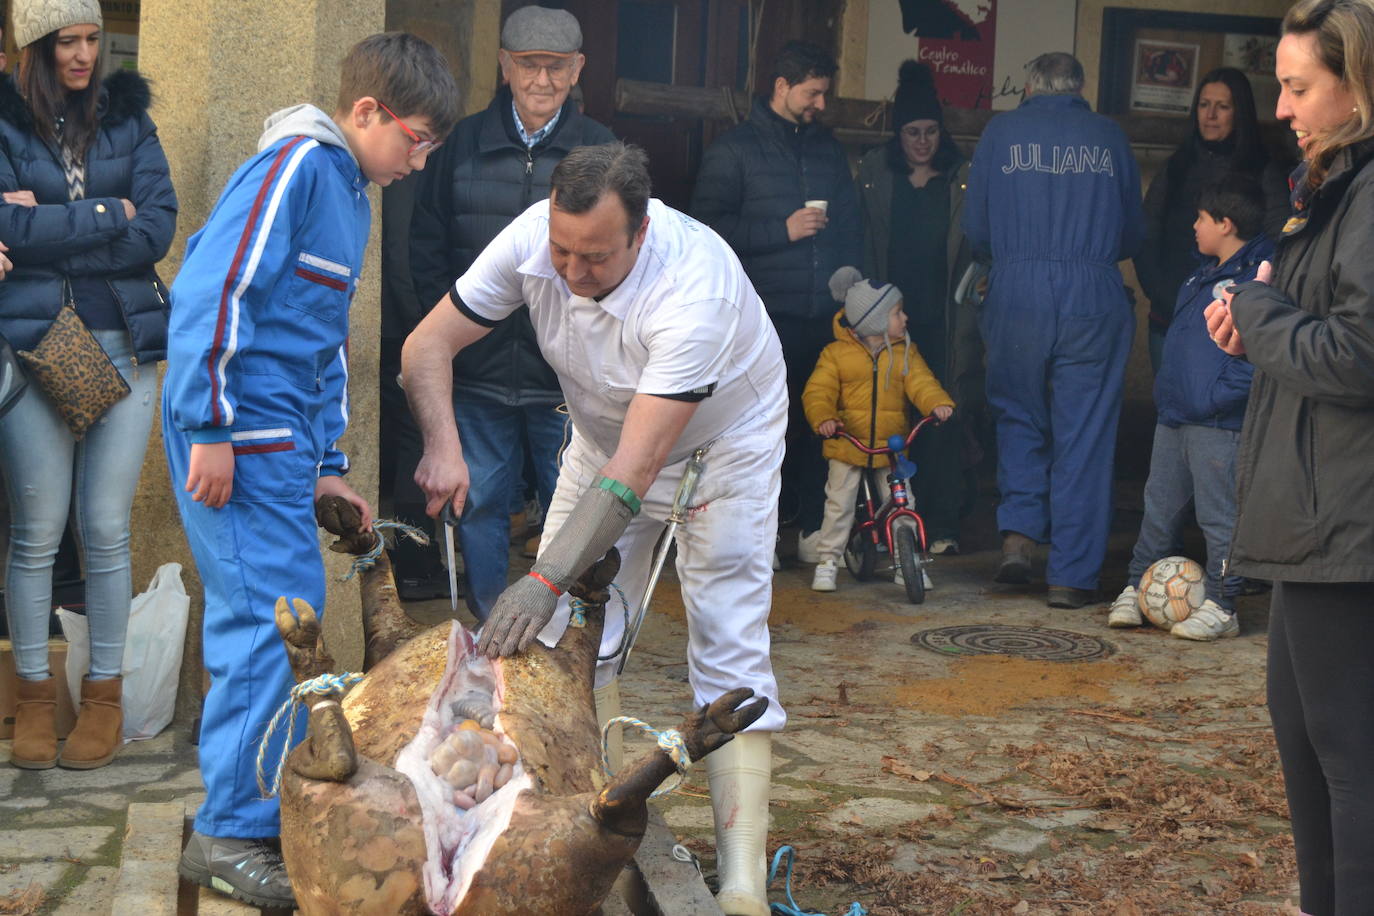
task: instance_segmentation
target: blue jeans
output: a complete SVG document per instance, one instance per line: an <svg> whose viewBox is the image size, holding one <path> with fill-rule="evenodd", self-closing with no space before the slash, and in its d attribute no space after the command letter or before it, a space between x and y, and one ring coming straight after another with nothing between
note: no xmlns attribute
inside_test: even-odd
<svg viewBox="0 0 1374 916"><path fill-rule="evenodd" d="M568 417L550 405L514 407L470 399L455 402L454 408L464 456L470 472L470 490L458 530L466 574L466 605L478 621L484 621L497 598L506 587L509 555L511 492L523 469L522 435L528 443L537 473L539 501L546 512L557 481L560 449L563 443Z"/></svg>
<svg viewBox="0 0 1374 916"><path fill-rule="evenodd" d="M132 389L129 395L112 406L78 442L49 400L31 379L27 391L0 423L0 453L11 512L11 540L6 566L6 605L18 676L31 681L48 677L49 616L52 610L52 567L73 505L85 576L85 601L91 641L90 678L97 680L120 676L132 590L129 545L129 519L149 436L158 381L156 366L135 367L129 334L122 330L93 330L94 335Z"/></svg>
<svg viewBox="0 0 1374 916"><path fill-rule="evenodd" d="M1128 583L1137 586L1142 575L1153 562L1179 552L1183 527L1191 504L1206 541L1206 596L1223 608L1232 611L1243 580L1240 576L1221 576L1222 565L1228 554L1237 512L1235 496L1235 459L1240 432L1187 424L1174 428L1157 424L1144 498L1145 508L1140 531L1128 570Z"/></svg>

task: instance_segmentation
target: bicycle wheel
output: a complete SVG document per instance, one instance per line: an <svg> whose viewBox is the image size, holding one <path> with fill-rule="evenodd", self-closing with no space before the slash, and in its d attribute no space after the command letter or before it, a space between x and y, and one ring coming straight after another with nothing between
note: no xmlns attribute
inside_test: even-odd
<svg viewBox="0 0 1374 916"><path fill-rule="evenodd" d="M922 604L925 597L925 590L915 528L907 524L895 529L893 534L896 559L903 576L905 590L909 601L914 604Z"/></svg>
<svg viewBox="0 0 1374 916"><path fill-rule="evenodd" d="M844 550L844 558L847 569L856 580L865 581L873 577L877 563L877 550L869 531L865 529L855 528L851 533Z"/></svg>

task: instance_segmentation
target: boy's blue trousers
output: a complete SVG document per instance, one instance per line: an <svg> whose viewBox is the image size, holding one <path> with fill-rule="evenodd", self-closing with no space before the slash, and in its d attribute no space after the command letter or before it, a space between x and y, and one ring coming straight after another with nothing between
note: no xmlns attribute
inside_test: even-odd
<svg viewBox="0 0 1374 916"><path fill-rule="evenodd" d="M163 431L172 484L183 524L204 588L203 655L212 682L202 712L198 758L207 795L195 819L195 830L214 837L276 837L280 827L278 800L261 798L255 771L259 745L270 720L288 696L294 681L273 616L277 597L304 598L322 615L326 585L313 506L315 473L304 442L287 442L293 448L272 452L272 440L256 439L236 447L234 492L228 504L216 510L194 501L185 490L190 449L184 434L166 422L169 412L164 409ZM263 760L269 787L281 757L287 722L279 724ZM294 741L304 737L304 712L295 723Z"/></svg>
<svg viewBox="0 0 1374 916"><path fill-rule="evenodd" d="M1111 514L1112 468L1125 371L1134 332L1134 315L1126 302L1117 266L1083 261L1016 260L995 266L981 324L987 351L987 397L996 422L1000 500L997 514L999 530L1018 532L1050 546L1045 576L1048 584L1095 590L1105 553Z"/></svg>

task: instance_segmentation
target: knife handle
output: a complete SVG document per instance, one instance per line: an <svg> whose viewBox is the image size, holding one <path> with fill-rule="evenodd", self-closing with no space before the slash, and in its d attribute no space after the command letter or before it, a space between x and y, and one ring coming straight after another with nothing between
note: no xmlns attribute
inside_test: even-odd
<svg viewBox="0 0 1374 916"><path fill-rule="evenodd" d="M458 525L458 517L453 513L451 500L445 502L440 518L444 525L455 527Z"/></svg>

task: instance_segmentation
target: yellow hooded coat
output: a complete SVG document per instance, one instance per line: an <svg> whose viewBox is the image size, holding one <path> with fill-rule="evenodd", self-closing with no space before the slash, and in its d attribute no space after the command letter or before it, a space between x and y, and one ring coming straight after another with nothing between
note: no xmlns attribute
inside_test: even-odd
<svg viewBox="0 0 1374 916"><path fill-rule="evenodd" d="M835 341L824 348L802 394L803 408L813 431L825 420L840 419L846 431L871 447L883 444L893 434L907 435L911 427L906 408L908 400L925 416L941 405L955 406L913 344L896 340L873 355L842 320L843 308L833 318ZM887 455L867 456L841 437L823 441L823 457L861 466L885 467L889 463Z"/></svg>

